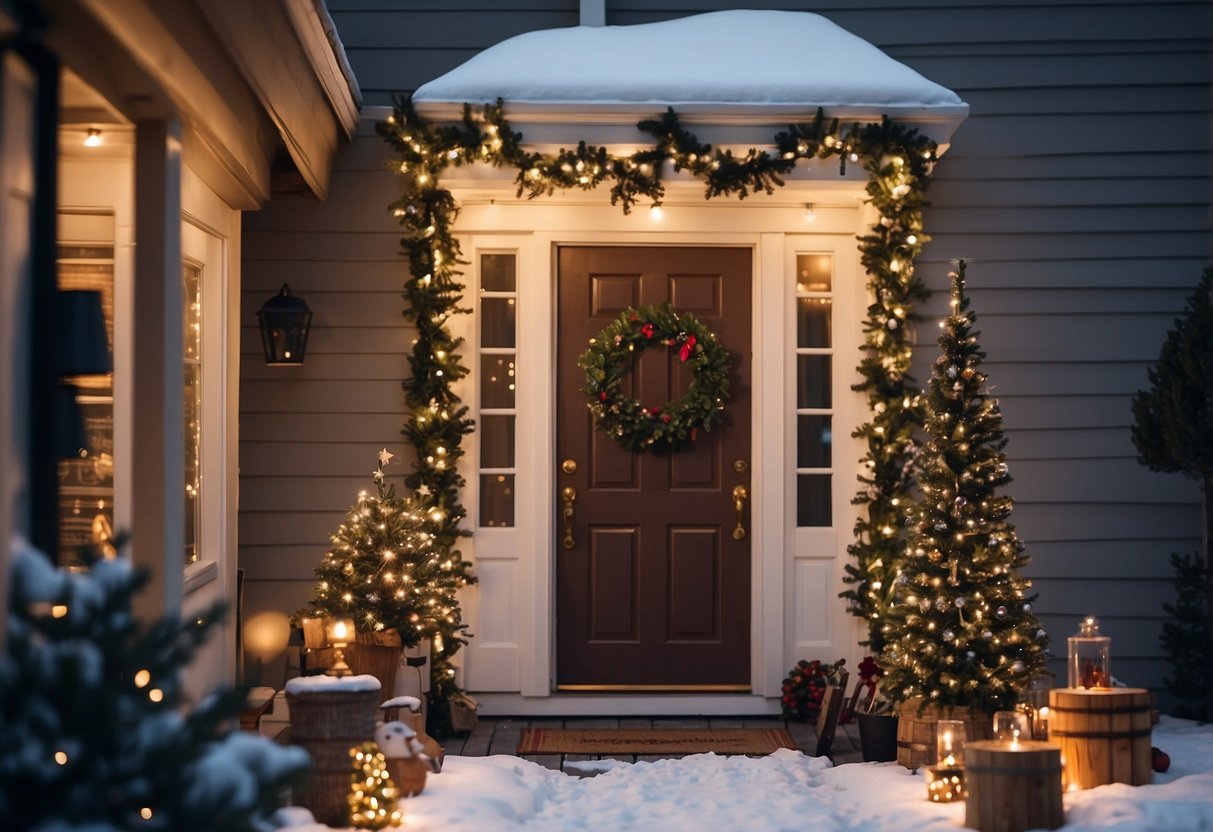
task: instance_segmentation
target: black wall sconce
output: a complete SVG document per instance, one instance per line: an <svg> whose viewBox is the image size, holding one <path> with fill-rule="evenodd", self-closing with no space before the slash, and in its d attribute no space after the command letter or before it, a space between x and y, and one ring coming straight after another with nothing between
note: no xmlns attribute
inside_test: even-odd
<svg viewBox="0 0 1213 832"><path fill-rule="evenodd" d="M265 302L258 312L258 316L267 366L300 366L303 361L313 313L303 299L291 295L289 285L283 284L279 293Z"/></svg>

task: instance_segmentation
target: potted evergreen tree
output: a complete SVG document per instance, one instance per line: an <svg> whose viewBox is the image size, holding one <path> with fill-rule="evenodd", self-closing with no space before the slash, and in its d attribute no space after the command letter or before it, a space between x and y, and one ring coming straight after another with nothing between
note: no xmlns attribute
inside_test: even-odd
<svg viewBox="0 0 1213 832"><path fill-rule="evenodd" d="M1010 520L1013 498L998 492L1011 481L1004 450L1006 444L998 401L989 393L975 321L965 290L966 263L961 259L951 277L951 308L938 341L941 353L934 362L926 396L926 440L913 462L921 496L907 509L907 543L895 595L882 629L887 643L878 660L885 672L881 690L899 706L899 762L913 769L933 755L933 723L943 717L968 720L970 739L989 737L991 712L1013 707L1035 677L1044 671L1048 638L1032 610L1030 584L1018 572L1029 560Z"/></svg>
<svg viewBox="0 0 1213 832"><path fill-rule="evenodd" d="M1213 567L1210 561L1210 540L1213 535L1213 267L1207 267L1182 316L1176 319L1164 343L1157 363L1148 373L1151 389L1137 392L1132 403L1134 421L1130 432L1141 463L1153 471L1179 473L1199 483L1203 498L1203 552L1190 556L1172 555L1172 564L1176 574L1177 604L1164 606L1171 619L1164 627L1162 643L1172 665L1172 674L1166 681L1169 691L1180 701L1183 715L1207 719L1213 718Z"/></svg>

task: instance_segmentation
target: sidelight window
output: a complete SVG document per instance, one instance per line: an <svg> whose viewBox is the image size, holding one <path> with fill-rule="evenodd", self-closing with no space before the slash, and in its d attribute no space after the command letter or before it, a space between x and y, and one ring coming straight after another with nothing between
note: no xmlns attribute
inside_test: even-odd
<svg viewBox="0 0 1213 832"><path fill-rule="evenodd" d="M512 252L484 252L479 255L480 286L478 315L479 329L478 360L479 368L479 409L477 429L479 438L479 525L483 527L514 527L516 463L515 447L517 346L516 327L517 295L517 254Z"/></svg>
<svg viewBox="0 0 1213 832"><path fill-rule="evenodd" d="M832 434L834 418L832 395L833 336L832 329L833 295L833 256L827 253L797 253L796 258L795 302L796 306L796 517L798 527L826 527L832 525Z"/></svg>

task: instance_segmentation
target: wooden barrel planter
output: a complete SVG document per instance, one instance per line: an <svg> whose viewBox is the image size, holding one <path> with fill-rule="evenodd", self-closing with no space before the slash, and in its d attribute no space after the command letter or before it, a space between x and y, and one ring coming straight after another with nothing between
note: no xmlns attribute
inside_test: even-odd
<svg viewBox="0 0 1213 832"><path fill-rule="evenodd" d="M1049 740L1060 745L1064 766L1065 789L1084 789L1115 782L1137 785L1152 784L1151 745L1152 719L1149 691L1137 688L1085 689L1062 688L1050 690Z"/></svg>
<svg viewBox="0 0 1213 832"><path fill-rule="evenodd" d="M1022 741L1015 746L999 741L986 740L967 743L965 748L966 826L985 832L1023 832L1030 829L1056 829L1065 824L1062 795L1062 771L1060 750L1054 744L1038 741Z"/></svg>
<svg viewBox="0 0 1213 832"><path fill-rule="evenodd" d="M931 704L922 707L923 699L915 698L899 704L897 726L897 763L911 770L935 763L936 745L936 723L941 719L959 720L965 723L967 741L990 739L993 735L991 715L983 711L973 709L968 706L942 706Z"/></svg>
<svg viewBox="0 0 1213 832"><path fill-rule="evenodd" d="M373 738L381 692L374 679L368 679L370 685L360 690L318 690L300 685L293 687L292 683L313 683L315 678L293 679L288 682L286 695L290 716L291 741L308 752L312 762L309 779L293 793L293 802L309 809L318 822L341 828L348 824L348 798L352 768L349 749Z"/></svg>

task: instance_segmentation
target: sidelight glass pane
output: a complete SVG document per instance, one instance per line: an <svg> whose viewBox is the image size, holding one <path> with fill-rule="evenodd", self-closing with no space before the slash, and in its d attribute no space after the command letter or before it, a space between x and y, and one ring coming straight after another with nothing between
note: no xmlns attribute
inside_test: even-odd
<svg viewBox="0 0 1213 832"><path fill-rule="evenodd" d="M515 298L482 297L480 301L481 313L481 347L489 348L498 347L514 348L515 344Z"/></svg>
<svg viewBox="0 0 1213 832"><path fill-rule="evenodd" d="M187 564L197 561L200 555L201 511L200 476L202 375L201 304L201 268L186 263L183 267L184 308L184 442L185 448L184 471L184 559Z"/></svg>
<svg viewBox="0 0 1213 832"><path fill-rule="evenodd" d="M482 409L515 408L516 358L514 354L503 355L499 354L481 354L480 391Z"/></svg>
<svg viewBox="0 0 1213 832"><path fill-rule="evenodd" d="M801 527L827 527L832 525L830 474L803 474L797 476L797 525Z"/></svg>
<svg viewBox="0 0 1213 832"><path fill-rule="evenodd" d="M832 346L831 320L832 302L830 298L819 298L799 297L797 301L797 346L803 348L827 348Z"/></svg>
<svg viewBox="0 0 1213 832"><path fill-rule="evenodd" d="M797 254L797 281L796 286L797 292L803 293L816 292L832 292L832 256L828 254Z"/></svg>
<svg viewBox="0 0 1213 832"><path fill-rule="evenodd" d="M481 270L481 291L496 292L494 291L511 292L516 290L516 255L512 253L486 253L481 255L480 262Z"/></svg>
<svg viewBox="0 0 1213 832"><path fill-rule="evenodd" d="M515 462L514 429L515 417L511 415L480 415L480 468L512 468Z"/></svg>
<svg viewBox="0 0 1213 832"><path fill-rule="evenodd" d="M481 474L480 479L480 525L486 527L514 527L514 486L515 476L511 474Z"/></svg>
<svg viewBox="0 0 1213 832"><path fill-rule="evenodd" d="M831 357L827 355L797 355L797 408L831 408Z"/></svg>
<svg viewBox="0 0 1213 832"><path fill-rule="evenodd" d="M798 415L797 468L827 468L831 466L831 447L832 443L831 426L831 417L827 415Z"/></svg>

